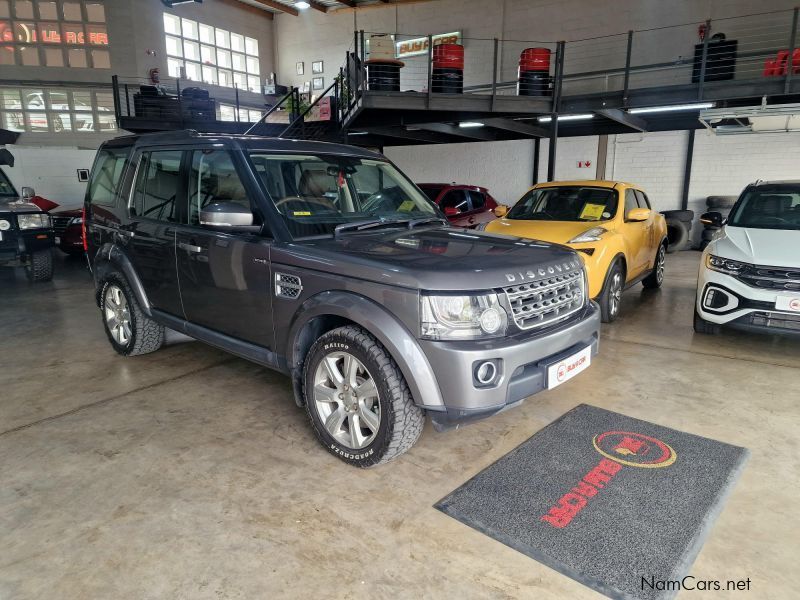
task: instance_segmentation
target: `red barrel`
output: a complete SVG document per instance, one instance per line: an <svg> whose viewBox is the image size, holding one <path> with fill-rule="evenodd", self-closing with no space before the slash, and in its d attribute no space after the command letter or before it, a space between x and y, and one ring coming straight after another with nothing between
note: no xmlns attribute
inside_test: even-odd
<svg viewBox="0 0 800 600"><path fill-rule="evenodd" d="M464 46L457 44L441 44L434 46L433 52L433 68L453 69L464 70ZM548 69L549 67L549 56L548 58Z"/></svg>
<svg viewBox="0 0 800 600"><path fill-rule="evenodd" d="M551 52L549 48L528 48L523 51L520 57L519 64L519 68L520 72L542 71L549 72Z"/></svg>

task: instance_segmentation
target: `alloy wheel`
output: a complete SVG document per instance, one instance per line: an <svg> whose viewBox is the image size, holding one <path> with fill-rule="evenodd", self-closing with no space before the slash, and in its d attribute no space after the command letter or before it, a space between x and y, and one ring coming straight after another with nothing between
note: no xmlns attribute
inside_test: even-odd
<svg viewBox="0 0 800 600"><path fill-rule="evenodd" d="M657 282L659 286L663 283L665 268L665 257L666 251L663 245L659 249L657 258L656 269L656 274Z"/></svg>
<svg viewBox="0 0 800 600"><path fill-rule="evenodd" d="M621 301L622 289L622 275L619 271L613 274L610 286L608 304L609 302L609 312L613 317L618 313Z"/></svg>
<svg viewBox="0 0 800 600"><path fill-rule="evenodd" d="M338 442L350 449L356 450L366 447L374 440L380 428L381 414L378 391L373 378L363 363L354 356L346 352L334 352L324 356L315 370L313 396L316 410L327 432Z"/></svg>
<svg viewBox="0 0 800 600"><path fill-rule="evenodd" d="M114 284L110 284L106 289L104 297L104 314L107 327L115 341L121 346L125 347L130 343L132 335L132 329L130 311L126 298L120 287Z"/></svg>

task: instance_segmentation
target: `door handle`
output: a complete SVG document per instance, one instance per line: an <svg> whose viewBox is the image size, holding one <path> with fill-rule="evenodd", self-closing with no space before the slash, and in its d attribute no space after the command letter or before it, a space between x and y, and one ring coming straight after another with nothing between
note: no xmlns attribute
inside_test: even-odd
<svg viewBox="0 0 800 600"><path fill-rule="evenodd" d="M201 253L203 249L202 247L186 243L179 243L179 248L191 253Z"/></svg>

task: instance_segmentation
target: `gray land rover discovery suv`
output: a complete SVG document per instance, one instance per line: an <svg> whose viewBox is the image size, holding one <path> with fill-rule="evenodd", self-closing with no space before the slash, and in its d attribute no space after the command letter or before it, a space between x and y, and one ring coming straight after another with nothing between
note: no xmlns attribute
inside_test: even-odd
<svg viewBox="0 0 800 600"><path fill-rule="evenodd" d="M557 245L451 228L438 208L383 155L348 146L243 136L209 136L186 131L120 137L99 148L85 202L87 244L102 318L111 346L124 356L153 352L163 345L166 327L291 376L297 405L304 406L316 436L328 450L352 465L367 467L385 462L408 450L419 437L428 413L437 429L494 414L570 378L587 367L599 348L599 309L587 297L583 263L574 251Z"/></svg>

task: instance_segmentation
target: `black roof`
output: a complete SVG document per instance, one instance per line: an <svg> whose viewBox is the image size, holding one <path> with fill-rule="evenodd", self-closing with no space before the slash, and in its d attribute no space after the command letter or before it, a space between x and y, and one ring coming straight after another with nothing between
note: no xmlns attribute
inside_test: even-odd
<svg viewBox="0 0 800 600"><path fill-rule="evenodd" d="M202 142L232 142L247 150L260 150L265 151L334 154L353 156L364 158L383 159L381 154L359 147L341 144L322 142L236 134L206 134L191 130L177 130L124 136L108 141L103 145L112 146L163 144Z"/></svg>

